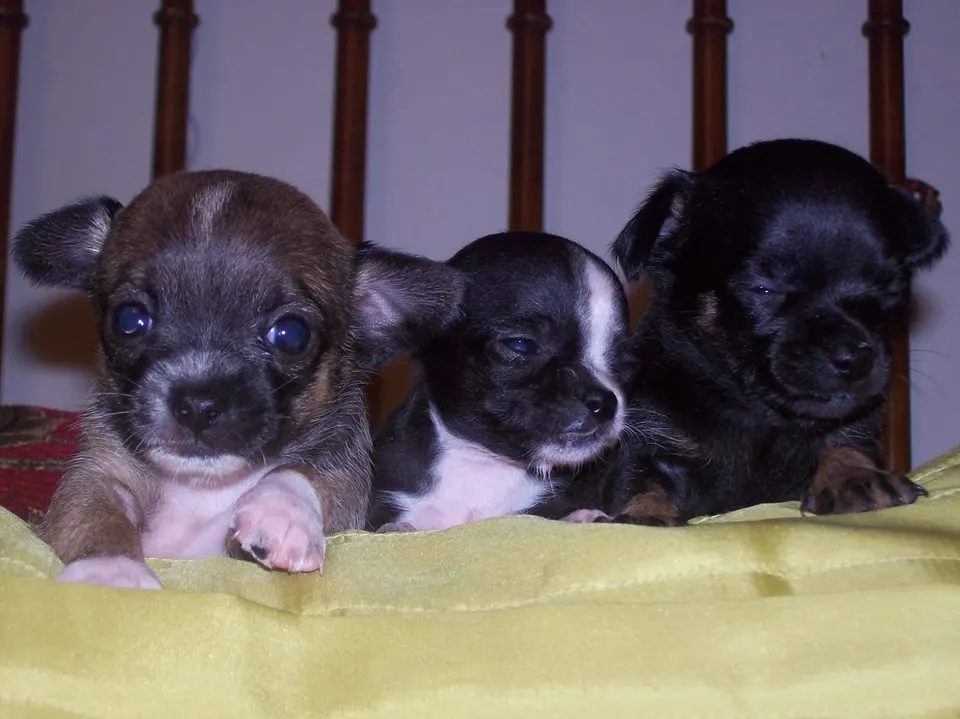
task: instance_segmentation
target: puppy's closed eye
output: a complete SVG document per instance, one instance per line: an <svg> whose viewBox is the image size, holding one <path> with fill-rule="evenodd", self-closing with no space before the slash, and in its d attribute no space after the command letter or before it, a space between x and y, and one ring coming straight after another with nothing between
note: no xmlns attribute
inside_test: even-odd
<svg viewBox="0 0 960 719"><path fill-rule="evenodd" d="M541 348L538 342L530 337L518 336L505 337L497 341L507 357L513 359L523 359L535 356L540 353Z"/></svg>
<svg viewBox="0 0 960 719"><path fill-rule="evenodd" d="M858 296L841 299L838 303L840 309L873 331L878 331L884 327L889 320L888 311L882 299L875 296Z"/></svg>
<svg viewBox="0 0 960 719"><path fill-rule="evenodd" d="M774 285L766 283L758 283L750 287L751 292L759 296L779 298L786 294L786 291Z"/></svg>

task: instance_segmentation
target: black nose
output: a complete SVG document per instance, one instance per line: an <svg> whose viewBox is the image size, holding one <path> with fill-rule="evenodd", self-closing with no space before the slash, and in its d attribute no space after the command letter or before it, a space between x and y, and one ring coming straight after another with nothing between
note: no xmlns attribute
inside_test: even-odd
<svg viewBox="0 0 960 719"><path fill-rule="evenodd" d="M875 360L875 351L870 343L863 341L850 341L839 343L833 350L830 360L840 378L850 381L856 381L864 378L872 371Z"/></svg>
<svg viewBox="0 0 960 719"><path fill-rule="evenodd" d="M584 404L597 422L606 422L614 417L617 407L617 399L614 393L604 388L597 388L585 395Z"/></svg>
<svg viewBox="0 0 960 719"><path fill-rule="evenodd" d="M198 436L214 424L222 416L224 409L222 402L210 394L202 391L181 388L173 391L169 401L170 410L178 423Z"/></svg>
<svg viewBox="0 0 960 719"><path fill-rule="evenodd" d="M582 406L575 413L575 418L566 425L563 430L565 432L586 434L594 431L598 426L611 420L615 415L617 408L617 397L613 392L602 387L594 387L587 390L581 397ZM583 409L588 410L584 414Z"/></svg>

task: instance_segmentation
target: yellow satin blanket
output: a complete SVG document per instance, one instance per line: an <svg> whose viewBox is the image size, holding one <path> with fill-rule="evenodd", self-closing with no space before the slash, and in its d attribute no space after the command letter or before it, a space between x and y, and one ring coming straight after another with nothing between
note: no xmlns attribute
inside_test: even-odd
<svg viewBox="0 0 960 719"><path fill-rule="evenodd" d="M853 516L801 518L795 504L770 505L710 518L680 529L567 524L526 517L501 518L441 532L389 535L350 533L330 538L325 576L287 576L235 560L149 561L167 589L154 592L66 585L50 579L63 566L23 522L0 509L0 717L135 717L251 719L255 717L463 717L658 717L844 717L960 717L960 449L913 473L932 495L913 506Z"/></svg>

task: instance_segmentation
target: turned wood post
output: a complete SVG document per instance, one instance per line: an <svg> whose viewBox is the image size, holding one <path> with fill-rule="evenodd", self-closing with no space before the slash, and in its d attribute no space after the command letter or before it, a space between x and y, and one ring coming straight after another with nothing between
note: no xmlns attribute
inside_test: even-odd
<svg viewBox="0 0 960 719"><path fill-rule="evenodd" d="M721 159L727 152L727 35L733 30L734 24L726 14L726 0L693 0L693 17L687 22L687 29L693 38L693 87L692 169L696 171L703 170Z"/></svg>
<svg viewBox="0 0 960 719"><path fill-rule="evenodd" d="M11 195L19 74L21 34L28 21L28 17L23 11L23 0L1 0L0 5L0 227L4 240L4 251L0 255L0 336L2 338L7 268Z"/></svg>
<svg viewBox="0 0 960 719"><path fill-rule="evenodd" d="M513 36L509 210L508 227L512 230L543 230L543 203L546 33L552 28L552 21L547 13L546 0L514 0L513 13L506 23Z"/></svg>
<svg viewBox="0 0 960 719"><path fill-rule="evenodd" d="M154 21L160 30L156 94L152 177L156 177L185 169L186 165L189 106L192 32L198 23L198 18L193 9L193 0L162 0L160 8L154 15Z"/></svg>
<svg viewBox="0 0 960 719"><path fill-rule="evenodd" d="M331 19L331 23L337 31L337 47L330 211L332 221L344 235L354 242L362 242L364 233L365 176L367 141L367 118L370 32L376 27L376 17L372 14L370 0L340 0L338 9Z"/></svg>
<svg viewBox="0 0 960 719"><path fill-rule="evenodd" d="M331 24L337 32L337 42L330 205L330 219L343 235L355 243L363 242L365 207L365 176L366 164L370 33L376 26L376 19L372 12L370 0L340 0L336 11L331 18ZM372 427L378 425L380 411L381 379L375 376L367 387L368 414Z"/></svg>
<svg viewBox="0 0 960 719"><path fill-rule="evenodd" d="M903 185L906 179L903 39L911 27L902 14L902 0L868 0L868 18L861 30L868 40L869 74L870 159L894 184ZM906 471L911 468L909 359L909 312L905 311L897 317L892 340L891 377L883 431L885 463L889 470Z"/></svg>

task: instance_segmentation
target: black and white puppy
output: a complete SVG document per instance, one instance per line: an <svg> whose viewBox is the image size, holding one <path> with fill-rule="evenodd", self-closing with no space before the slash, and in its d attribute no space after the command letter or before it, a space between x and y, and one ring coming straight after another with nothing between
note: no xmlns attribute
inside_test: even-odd
<svg viewBox="0 0 960 719"><path fill-rule="evenodd" d="M446 325L455 316L463 285L456 271L439 263L348 242L308 197L279 180L230 170L165 175L124 207L109 197L94 197L46 214L20 230L14 241L15 258L26 275L38 283L82 288L89 293L98 315L101 349L94 396L84 419L81 450L56 491L39 531L66 565L58 580L155 589L160 583L143 558L192 558L239 553L274 569L305 573L322 568L326 535L364 525L371 483L371 443L363 397L363 371L374 369Z"/></svg>
<svg viewBox="0 0 960 719"><path fill-rule="evenodd" d="M861 156L819 141L785 139L758 143L735 151L702 173L672 171L659 183L616 241L613 253L629 280L647 273L654 283L654 297L635 337L633 348L641 368L629 387L632 428L617 451L594 469L607 477L607 512L628 523L672 524L757 503L802 500L803 509L816 513L846 513L913 503L924 491L905 477L882 469L880 421L891 370L890 349L892 323L905 309L913 271L933 264L946 250L949 238L936 213L926 212L912 195L894 186Z"/></svg>
<svg viewBox="0 0 960 719"><path fill-rule="evenodd" d="M627 327L626 299L620 280L602 260L571 240L544 233L510 232L482 237L462 249L447 263L465 277L466 286L460 319L416 354L420 380L402 406L389 419L375 440L375 494L368 526L375 529L410 530L438 529L500 515L527 513L582 522L595 516L587 509L600 500L570 485L570 470L592 460L619 439L625 414L621 364Z"/></svg>

